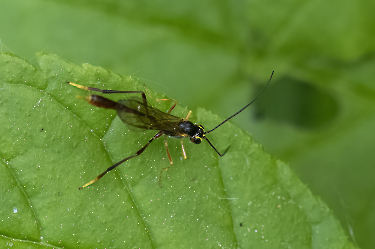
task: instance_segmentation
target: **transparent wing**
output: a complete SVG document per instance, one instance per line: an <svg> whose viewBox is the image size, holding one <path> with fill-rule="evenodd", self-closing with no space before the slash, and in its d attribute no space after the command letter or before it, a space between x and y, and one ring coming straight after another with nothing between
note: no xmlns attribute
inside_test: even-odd
<svg viewBox="0 0 375 249"><path fill-rule="evenodd" d="M118 101L117 113L121 120L126 123L132 126L143 129L149 129L166 131L166 133L174 135L179 135L179 130L178 123L183 119L161 111L153 107L149 104L145 105L141 97L134 96L129 98Z"/></svg>

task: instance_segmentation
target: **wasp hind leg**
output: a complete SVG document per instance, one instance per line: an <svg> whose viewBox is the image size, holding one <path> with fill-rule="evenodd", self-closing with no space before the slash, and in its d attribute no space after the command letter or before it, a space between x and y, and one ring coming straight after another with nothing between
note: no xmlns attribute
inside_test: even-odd
<svg viewBox="0 0 375 249"><path fill-rule="evenodd" d="M127 91L109 90L105 90L97 88L89 87L77 84L72 82L67 81L65 82L77 88L89 91L95 91L107 94L116 93L134 94L138 93L142 95L142 99L145 106L147 108L147 99L145 93L142 91ZM99 96L97 95L91 95L85 98L91 105L92 103L87 99L90 98L96 98L93 96ZM95 104L92 104L99 107L102 107ZM115 109L113 108L107 108L109 109ZM146 112L148 112L148 111L146 108ZM84 99L83 97L79 97L79 98L83 98ZM105 108L106 108L108 107L103 107ZM106 99L105 97L104 99Z"/></svg>
<svg viewBox="0 0 375 249"><path fill-rule="evenodd" d="M164 134L162 131L160 131L152 137L143 147L134 154L133 155L126 158L113 165L99 175L94 179L84 185L80 188L78 189L82 189L91 185L100 179L109 172L118 166L126 161L127 161L134 157L138 156L148 147L150 143Z"/></svg>

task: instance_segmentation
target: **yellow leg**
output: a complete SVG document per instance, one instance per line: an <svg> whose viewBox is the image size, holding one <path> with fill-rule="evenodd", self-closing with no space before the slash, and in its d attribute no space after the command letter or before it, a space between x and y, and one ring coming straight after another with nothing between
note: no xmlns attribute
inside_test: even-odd
<svg viewBox="0 0 375 249"><path fill-rule="evenodd" d="M182 152L185 160L186 159L187 159L186 153L184 148L183 141L184 140L181 140L181 144Z"/></svg>
<svg viewBox="0 0 375 249"><path fill-rule="evenodd" d="M88 87L81 85L71 82L67 82L69 81L65 82L71 85L80 89L87 90L91 90L90 87Z"/></svg>
<svg viewBox="0 0 375 249"><path fill-rule="evenodd" d="M188 114L184 120L188 120L192 112L191 109Z"/></svg>
<svg viewBox="0 0 375 249"><path fill-rule="evenodd" d="M169 159L170 163L170 166L165 168L162 168L162 169L159 176L159 186L162 187L161 182L161 177L163 170L167 170L166 171L170 168L171 168L173 164L173 160L170 154L167 141L167 135L165 135L165 142L164 142L167 153L167 155Z"/></svg>

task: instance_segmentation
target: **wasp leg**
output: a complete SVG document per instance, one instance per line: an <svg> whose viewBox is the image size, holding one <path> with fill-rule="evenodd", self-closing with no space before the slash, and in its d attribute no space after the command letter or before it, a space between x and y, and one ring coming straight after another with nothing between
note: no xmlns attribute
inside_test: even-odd
<svg viewBox="0 0 375 249"><path fill-rule="evenodd" d="M188 120L192 112L191 109L188 114L184 120Z"/></svg>
<svg viewBox="0 0 375 249"><path fill-rule="evenodd" d="M178 102L176 100L172 99L157 99L155 100L159 102L164 101L172 101L174 102L172 106L167 110L167 113L170 113L176 106Z"/></svg>
<svg viewBox="0 0 375 249"><path fill-rule="evenodd" d="M168 158L170 162L170 166L165 168L162 168L162 169L159 176L159 186L162 187L161 182L161 177L163 170L167 170L166 171L170 168L172 167L173 161L173 160L170 154L167 141L167 135L165 135L165 140L164 142Z"/></svg>
<svg viewBox="0 0 375 249"><path fill-rule="evenodd" d="M181 140L181 144L182 152L185 160L186 159L187 159L186 153L184 148L183 141L184 140Z"/></svg>
<svg viewBox="0 0 375 249"><path fill-rule="evenodd" d="M173 161L173 160L170 155L169 149L168 148L167 137L165 134L165 145L168 157L170 162L170 166L162 169L160 173L159 180L159 186L162 187L161 182L161 177L163 170L167 170L172 167ZM160 101L169 100L175 101L174 105L168 110L168 112L172 112L170 111L177 105L177 101L176 101L172 99L160 99L156 101ZM184 159L187 159L186 152L183 145L183 141L181 139L182 154L183 152ZM188 115L187 116L184 120L188 120L189 117L192 111L189 111Z"/></svg>
<svg viewBox="0 0 375 249"><path fill-rule="evenodd" d="M107 173L115 168L126 161L141 154L148 146L152 141L158 138L165 133L163 131L159 131L158 133L151 138L145 146L144 146L133 155L124 159L113 165L94 179L84 185L80 188L78 189L82 189L90 185L91 185L97 181L101 178Z"/></svg>
<svg viewBox="0 0 375 249"><path fill-rule="evenodd" d="M130 94L139 93L142 95L142 99L144 104L146 108L146 113L148 116L147 103L147 99L145 93L142 91L127 91L109 90L105 90L97 88L89 87L81 85L71 82L66 81L66 83L78 88L81 89L89 91L96 91L101 92L106 94L117 93L123 93ZM90 95L93 96L99 96L97 95ZM91 104L89 101L88 102ZM90 97L89 95L88 97ZM100 105L99 107L101 107ZM111 109L113 109L112 107ZM87 101L87 98L86 99Z"/></svg>
<svg viewBox="0 0 375 249"><path fill-rule="evenodd" d="M166 149L167 155L171 166L173 164L173 160L171 156L169 151L167 139L167 135L165 135L165 136L164 144Z"/></svg>

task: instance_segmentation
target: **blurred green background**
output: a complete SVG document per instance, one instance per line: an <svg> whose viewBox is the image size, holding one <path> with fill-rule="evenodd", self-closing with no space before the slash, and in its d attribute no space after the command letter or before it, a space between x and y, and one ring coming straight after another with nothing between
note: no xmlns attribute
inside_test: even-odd
<svg viewBox="0 0 375 249"><path fill-rule="evenodd" d="M175 99L193 111L198 107L203 107L225 118L231 115L257 95L264 86L273 70L275 74L270 86L260 100L232 121L251 133L257 141L265 146L270 154L289 163L306 185L329 205L355 244L363 248L375 248L375 200L374 167L375 163L373 129L375 125L375 19L373 15L375 1L153 1L34 1L4 0L0 9L0 28L1 52L12 52L38 65L34 59L35 53L41 51L55 54L77 64L88 63L102 67L124 75L134 75L154 90Z"/></svg>

